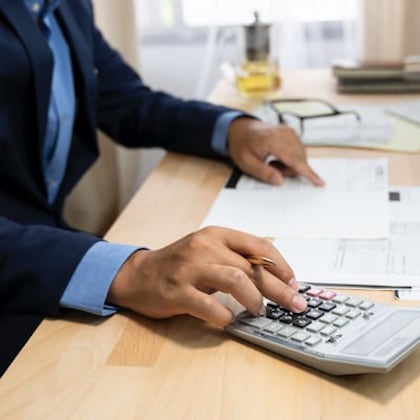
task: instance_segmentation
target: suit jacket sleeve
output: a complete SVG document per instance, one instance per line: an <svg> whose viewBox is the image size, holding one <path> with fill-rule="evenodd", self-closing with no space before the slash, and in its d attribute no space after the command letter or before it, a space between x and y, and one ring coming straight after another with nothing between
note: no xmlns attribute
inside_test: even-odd
<svg viewBox="0 0 420 420"><path fill-rule="evenodd" d="M53 316L59 315L59 301L73 272L85 253L99 238L92 235L39 225L21 225L0 216L0 312L4 314L35 314Z"/></svg>
<svg viewBox="0 0 420 420"><path fill-rule="evenodd" d="M95 63L97 67L98 85L98 126L115 140L128 147L158 147L172 151L192 154L207 157L221 157L211 148L211 138L217 119L224 113L233 110L225 107L213 105L202 101L182 100L160 91L154 91L145 85L137 73L124 62L119 53L109 47L99 31L95 30L94 38L95 56Z"/></svg>

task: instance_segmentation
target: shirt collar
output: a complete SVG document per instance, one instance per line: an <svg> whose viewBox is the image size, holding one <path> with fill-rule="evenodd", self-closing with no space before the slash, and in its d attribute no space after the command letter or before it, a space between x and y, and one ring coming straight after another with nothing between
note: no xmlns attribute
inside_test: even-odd
<svg viewBox="0 0 420 420"><path fill-rule="evenodd" d="M24 0L24 2L29 11L34 18L41 18L42 20L46 16L50 14L58 7L62 0Z"/></svg>

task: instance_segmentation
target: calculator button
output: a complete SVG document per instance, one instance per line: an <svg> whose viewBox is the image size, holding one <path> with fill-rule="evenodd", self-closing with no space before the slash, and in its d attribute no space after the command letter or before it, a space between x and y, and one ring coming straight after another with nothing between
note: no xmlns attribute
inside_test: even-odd
<svg viewBox="0 0 420 420"><path fill-rule="evenodd" d="M341 316L346 314L346 313L350 311L350 308L347 307L343 305L341 305L333 309L332 313L336 314Z"/></svg>
<svg viewBox="0 0 420 420"><path fill-rule="evenodd" d="M329 314L328 313L323 316L325 317L320 318L320 322L328 324L332 323L339 317L335 316L337 315Z"/></svg>
<svg viewBox="0 0 420 420"><path fill-rule="evenodd" d="M332 326L327 326L319 332L321 333L319 334L326 336L328 336L334 333L334 332L338 330Z"/></svg>
<svg viewBox="0 0 420 420"><path fill-rule="evenodd" d="M308 291L311 287L311 286L303 284L300 284L298 290L299 293L304 293Z"/></svg>
<svg viewBox="0 0 420 420"><path fill-rule="evenodd" d="M326 301L327 302L323 302L319 307L318 305L318 309L320 309L324 311L328 312L335 308L336 308L337 305L335 303Z"/></svg>
<svg viewBox="0 0 420 420"><path fill-rule="evenodd" d="M336 293L332 291L326 290L325 290L320 294L317 296L323 299L328 300L329 300L333 299L336 295Z"/></svg>
<svg viewBox="0 0 420 420"><path fill-rule="evenodd" d="M308 325L308 327L306 329L311 332L315 332L314 333L321 331L324 327L325 329L325 324L321 324L320 322L313 322L312 324Z"/></svg>
<svg viewBox="0 0 420 420"><path fill-rule="evenodd" d="M264 330L271 333L275 334L276 333L281 329L284 328L284 324L282 324L278 322L271 322L271 323L264 327Z"/></svg>
<svg viewBox="0 0 420 420"><path fill-rule="evenodd" d="M356 309L353 309L351 310L345 315L347 318L354 319L358 317L359 315L360 317L361 312Z"/></svg>
<svg viewBox="0 0 420 420"><path fill-rule="evenodd" d="M287 313L286 313L280 317L279 320L280 321L284 323L289 324L293 322L293 316L291 314Z"/></svg>
<svg viewBox="0 0 420 420"><path fill-rule="evenodd" d="M363 310L367 310L373 307L374 305L374 303L370 301L363 301L359 306L359 308Z"/></svg>
<svg viewBox="0 0 420 420"><path fill-rule="evenodd" d="M323 316L326 313L317 309L312 309L308 311L305 316L308 318L313 319L311 320L316 320Z"/></svg>
<svg viewBox="0 0 420 420"><path fill-rule="evenodd" d="M295 328L290 326L287 326L279 331L278 333L277 331L277 335L281 336L285 338L288 338L300 331Z"/></svg>
<svg viewBox="0 0 420 420"><path fill-rule="evenodd" d="M341 304L342 303L346 302L349 298L348 296L338 294L338 295L335 296L332 300L333 302Z"/></svg>
<svg viewBox="0 0 420 420"><path fill-rule="evenodd" d="M316 288L311 288L305 293L308 295L312 297L316 297L320 295L323 291L322 289Z"/></svg>
<svg viewBox="0 0 420 420"><path fill-rule="evenodd" d="M259 328L263 328L272 322L272 321L266 318L261 316L260 317L256 317L248 316L250 317L243 318L238 321L242 323L244 323L243 324Z"/></svg>
<svg viewBox="0 0 420 420"><path fill-rule="evenodd" d="M277 307L275 308L268 306L267 305L266 312L266 317L271 319L276 320L278 319L286 313Z"/></svg>
<svg viewBox="0 0 420 420"><path fill-rule="evenodd" d="M310 336L311 335L303 331L302 331L295 334L290 338L293 340L299 342L303 342L309 338Z"/></svg>
<svg viewBox="0 0 420 420"><path fill-rule="evenodd" d="M340 328L344 326L349 323L349 319L343 318L339 317L341 318L339 318L333 322L333 325Z"/></svg>
<svg viewBox="0 0 420 420"><path fill-rule="evenodd" d="M320 342L322 340L317 336L314 335L309 337L305 342L307 345L314 346Z"/></svg>
<svg viewBox="0 0 420 420"><path fill-rule="evenodd" d="M295 319L294 318L293 325L297 327L303 328L309 325L312 321L309 319L303 317L300 317Z"/></svg>
<svg viewBox="0 0 420 420"><path fill-rule="evenodd" d="M317 298L312 298L308 300L307 303L308 306L313 308L317 307L323 303L323 301Z"/></svg>
<svg viewBox="0 0 420 420"><path fill-rule="evenodd" d="M362 301L362 300L358 298L352 297L345 302L345 304L352 307L356 307L363 302Z"/></svg>

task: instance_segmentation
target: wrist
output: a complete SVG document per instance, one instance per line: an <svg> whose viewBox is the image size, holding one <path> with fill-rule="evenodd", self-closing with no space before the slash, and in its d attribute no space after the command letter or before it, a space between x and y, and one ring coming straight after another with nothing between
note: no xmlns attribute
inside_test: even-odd
<svg viewBox="0 0 420 420"><path fill-rule="evenodd" d="M130 307L130 301L133 296L133 285L138 282L138 274L140 270L140 266L143 260L147 250L143 249L135 252L128 258L120 268L111 284L108 292L107 303L117 306L128 308Z"/></svg>
<svg viewBox="0 0 420 420"><path fill-rule="evenodd" d="M234 144L236 140L240 141L244 139L247 131L248 131L249 127L252 122L258 120L255 118L250 116L242 115L232 120L229 127L227 134L227 149L230 155L233 147L234 149Z"/></svg>

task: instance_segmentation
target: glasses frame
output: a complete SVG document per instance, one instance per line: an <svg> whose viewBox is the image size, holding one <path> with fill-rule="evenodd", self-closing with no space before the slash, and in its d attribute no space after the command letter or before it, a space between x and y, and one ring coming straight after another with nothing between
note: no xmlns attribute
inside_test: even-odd
<svg viewBox="0 0 420 420"><path fill-rule="evenodd" d="M283 116L288 115L292 116L298 119L300 128L300 135L302 135L304 131L304 124L305 120L329 117L348 114L355 116L356 119L360 124L361 118L360 114L356 111L348 110L342 111L329 102L325 100L321 99L301 98L290 98L288 99L275 99L266 101L266 103L276 114L280 125L284 124L287 125L287 124ZM289 103L287 102L298 103L309 102L313 102L321 104L327 107L331 112L329 113L325 113L315 114L304 116L291 111L281 111L281 112L276 109L275 104L280 103Z"/></svg>

